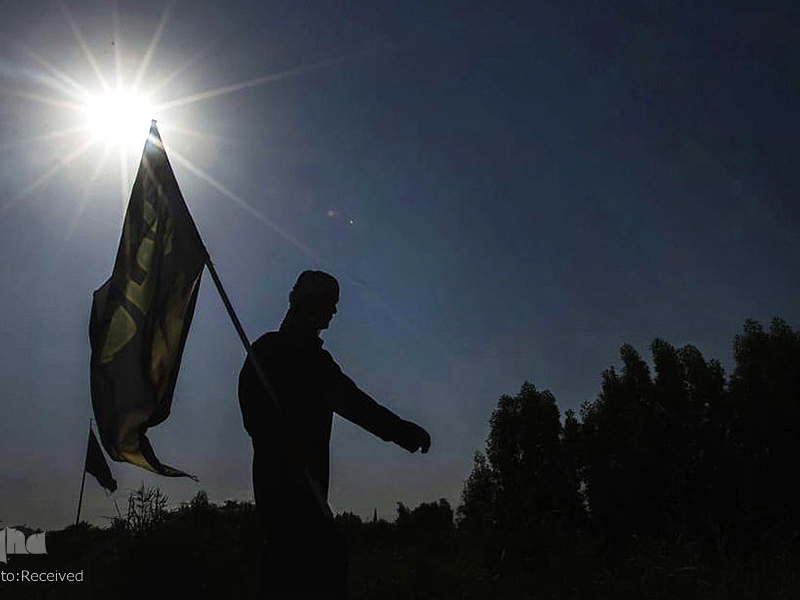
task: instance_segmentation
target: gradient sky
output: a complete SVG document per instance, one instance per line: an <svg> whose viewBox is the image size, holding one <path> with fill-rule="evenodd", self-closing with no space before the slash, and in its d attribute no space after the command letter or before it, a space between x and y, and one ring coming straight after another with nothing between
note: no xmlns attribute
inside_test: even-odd
<svg viewBox="0 0 800 600"><path fill-rule="evenodd" d="M412 455L338 419L333 428L331 501L333 509L393 517L396 501L410 505L445 497L455 505L499 395L516 393L525 379L554 393L563 412L596 397L602 370L618 362L619 345L630 341L644 354L653 338L692 345L731 368L731 341L746 319L780 316L800 326L799 172L797 100L800 93L797 2L469 2L141 1L37 2L6 0L0 25L0 448L0 518L2 523L62 527L74 519L90 415L88 322L92 293L111 274L124 208L145 138L121 154L99 142L84 147L87 133L52 134L85 122L86 114L49 100L70 101L65 75L96 92L102 89L79 36L106 80L131 85L159 29L140 87L161 104L212 89L221 92L154 111L178 180L224 283L251 338L279 326L295 276L306 267L326 269L341 280L341 303L324 343L347 373L379 401L430 430L434 443L428 456ZM200 483L159 477L129 465L113 463L119 505L141 483L160 486L175 504L205 488L212 501L250 498L250 448L236 401L236 379L245 354L206 273L201 290L169 421L149 433L160 459L200 477ZM89 477L83 516L98 524L114 512L113 503Z"/></svg>

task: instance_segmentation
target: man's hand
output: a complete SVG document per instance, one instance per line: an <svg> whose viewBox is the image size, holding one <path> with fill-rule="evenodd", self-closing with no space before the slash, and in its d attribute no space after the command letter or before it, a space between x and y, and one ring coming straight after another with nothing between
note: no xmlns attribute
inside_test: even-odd
<svg viewBox="0 0 800 600"><path fill-rule="evenodd" d="M426 430L412 422L403 420L401 424L399 435L395 441L399 445L410 452L414 453L421 448L422 453L427 453L430 447L431 441L430 436Z"/></svg>

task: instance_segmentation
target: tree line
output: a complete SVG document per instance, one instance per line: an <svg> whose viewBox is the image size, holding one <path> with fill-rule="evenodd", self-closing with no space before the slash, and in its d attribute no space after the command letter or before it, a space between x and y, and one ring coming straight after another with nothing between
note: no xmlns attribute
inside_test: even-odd
<svg viewBox="0 0 800 600"><path fill-rule="evenodd" d="M604 371L596 398L562 415L554 395L526 381L516 395L502 395L489 419L490 429L485 448L477 453L455 510L445 498L410 508L398 502L395 522L343 513L335 517L351 551L350 585L353 598L477 599L482 598L793 598L800 584L800 486L795 485L794 462L800 454L800 334L779 318L767 328L748 320L733 342L735 364L731 374L690 344L679 348L658 338L649 346L652 368L630 344L620 347L620 365ZM253 503L233 501L214 505L202 491L189 502L172 510L161 491L142 487L129 496L127 509L104 530L82 525L48 535L49 565L87 570L87 587L69 591L76 597L125 597L190 595L194 597L253 596L261 550L260 524ZM67 593L67 589L17 587L18 598ZM29 557L14 557L20 566Z"/></svg>
<svg viewBox="0 0 800 600"><path fill-rule="evenodd" d="M499 577L514 573L537 572L546 577L563 570L564 561L611 578L625 570L624 561L684 573L700 585L714 586L714 578L728 579L720 593L729 598L736 587L765 585L759 577L769 578L775 595L799 589L796 574L800 528L800 488L795 481L795 465L800 451L800 334L777 317L767 329L750 319L733 342L735 368L728 376L718 360L708 360L692 344L679 348L658 338L650 345L653 369L628 343L620 349L621 367L604 371L598 397L582 405L579 416L567 409L562 419L554 395L525 382L516 396L501 396L493 415L485 452L477 453L457 511L459 530L484 550L483 563ZM661 560L646 564L649 551L660 555ZM773 558L786 567L776 570Z"/></svg>

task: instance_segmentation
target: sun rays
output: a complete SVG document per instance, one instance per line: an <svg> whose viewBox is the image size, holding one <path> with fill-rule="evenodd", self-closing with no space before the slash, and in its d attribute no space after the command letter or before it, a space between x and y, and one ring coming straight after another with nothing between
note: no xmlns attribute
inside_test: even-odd
<svg viewBox="0 0 800 600"><path fill-rule="evenodd" d="M138 90L142 80L146 73L151 61L159 41L168 21L171 11L174 5L174 0L168 3L157 26L150 43L146 51L133 83L133 90Z"/></svg>
<svg viewBox="0 0 800 600"><path fill-rule="evenodd" d="M27 56L48 72L54 77L74 90L71 92L66 92L69 96L78 101L89 94L88 90L75 80L56 67L54 65L26 46L16 41L15 45Z"/></svg>
<svg viewBox="0 0 800 600"><path fill-rule="evenodd" d="M59 7L76 40L83 52L102 87L104 92L110 92L111 88L106 81L96 60L88 45L83 37L77 24L72 16L63 0L58 0Z"/></svg>
<svg viewBox="0 0 800 600"><path fill-rule="evenodd" d="M36 66L27 79L30 87L0 88L0 92L35 104L75 119L74 124L1 144L0 152L51 146L55 141L69 144L65 152L0 207L0 214L5 213L53 179L67 167L85 156L91 150L98 158L91 161L91 175L65 232L66 241L72 236L88 205L89 187L108 170L113 161L108 160L117 146L120 202L123 212L130 192L130 159L133 152L141 152L151 118L162 120L169 134L217 144L223 139L190 127L182 127L172 119L184 107L336 65L352 59L355 55L337 57L158 102L155 96L168 93L169 85L192 68L214 43L210 42L160 80L148 81L148 74L156 56L159 43L168 25L175 4L174 0L166 3L133 77L126 76L123 66L124 47L121 32L119 9L116 2L112 2L109 21L113 50L113 73L105 73L90 43L83 35L80 24L64 0L56 0L65 24L93 75L94 83L79 80L38 51L16 41L9 42ZM312 250L242 198L176 150L173 143L168 154L193 175L275 232L314 261L322 262Z"/></svg>
<svg viewBox="0 0 800 600"><path fill-rule="evenodd" d="M73 162L84 153L94 141L90 139L85 141L70 153L59 159L41 175L0 208L0 214L7 212L34 191L43 185L64 168Z"/></svg>
<svg viewBox="0 0 800 600"><path fill-rule="evenodd" d="M277 81L345 62L352 59L355 55L346 55L346 56L330 58L313 64L299 67L237 83L193 94L156 105L155 110L165 110L188 105L215 97L227 95L250 88Z"/></svg>
<svg viewBox="0 0 800 600"><path fill-rule="evenodd" d="M273 230L300 250L315 262L322 263L322 259L310 248L286 231L282 229L267 217L261 213L239 196L220 183L200 168L187 159L179 152L165 144L167 153L177 162L185 167L197 177L207 183L227 198L231 200L243 209Z"/></svg>

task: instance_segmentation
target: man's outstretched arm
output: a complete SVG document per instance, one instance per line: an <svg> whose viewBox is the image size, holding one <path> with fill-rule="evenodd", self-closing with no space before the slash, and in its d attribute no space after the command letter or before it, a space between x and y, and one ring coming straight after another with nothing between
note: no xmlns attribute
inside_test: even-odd
<svg viewBox="0 0 800 600"><path fill-rule="evenodd" d="M392 441L412 453L421 450L423 454L428 452L431 442L430 436L426 430L413 422L404 420L388 409L378 403L362 390L345 374L331 358L329 389L331 406L336 413L386 441Z"/></svg>

